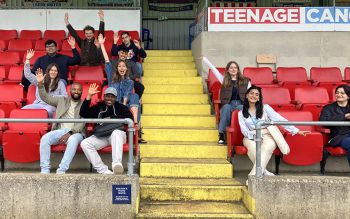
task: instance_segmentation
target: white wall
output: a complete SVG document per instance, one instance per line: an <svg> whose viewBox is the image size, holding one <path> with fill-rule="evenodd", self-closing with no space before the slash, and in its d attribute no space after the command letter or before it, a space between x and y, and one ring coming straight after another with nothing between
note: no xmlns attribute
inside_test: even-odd
<svg viewBox="0 0 350 219"><path fill-rule="evenodd" d="M70 17L69 20L73 27L78 30L87 25L91 25L98 30L99 18L97 14L98 10L95 9L91 10L82 10L74 9L76 10L60 9L18 9L16 10L0 10L0 29L12 29L23 30L38 29L42 30L51 29L59 29L66 30L64 22L64 13L68 12ZM122 29L125 30L140 30L140 10L104 10L105 14L105 29L117 31Z"/></svg>

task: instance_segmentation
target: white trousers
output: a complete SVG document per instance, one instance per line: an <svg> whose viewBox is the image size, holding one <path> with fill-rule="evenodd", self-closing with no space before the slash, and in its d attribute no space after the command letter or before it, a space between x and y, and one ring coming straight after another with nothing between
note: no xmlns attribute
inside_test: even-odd
<svg viewBox="0 0 350 219"><path fill-rule="evenodd" d="M265 173L264 172L273 152L276 148L276 144L274 140L266 128L262 130L263 138L261 146L261 161L262 173ZM248 150L248 156L254 165L253 164L253 168L250 172L249 175L255 175L256 173L256 142L247 138L243 138L243 144Z"/></svg>
<svg viewBox="0 0 350 219"><path fill-rule="evenodd" d="M113 146L112 147L112 168L114 164L121 163L122 161L123 150L123 146L126 142L126 132L119 130L114 130L111 135L112 136L107 137L99 138L93 135L83 140L80 145L85 155L94 168L99 173L103 173L108 170L108 166L104 164L102 160L97 151L109 145Z"/></svg>

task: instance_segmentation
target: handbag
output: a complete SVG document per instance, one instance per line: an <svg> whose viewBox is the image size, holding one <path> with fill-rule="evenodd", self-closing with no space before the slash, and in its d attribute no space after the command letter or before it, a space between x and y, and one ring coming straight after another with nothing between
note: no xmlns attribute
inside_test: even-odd
<svg viewBox="0 0 350 219"><path fill-rule="evenodd" d="M276 143L282 154L286 155L290 153L290 148L284 137L279 129L276 125L271 125L266 127L272 137Z"/></svg>
<svg viewBox="0 0 350 219"><path fill-rule="evenodd" d="M106 137L111 135L113 131L118 129L119 130L124 130L124 124L120 123L104 123L95 127L92 134L97 137Z"/></svg>

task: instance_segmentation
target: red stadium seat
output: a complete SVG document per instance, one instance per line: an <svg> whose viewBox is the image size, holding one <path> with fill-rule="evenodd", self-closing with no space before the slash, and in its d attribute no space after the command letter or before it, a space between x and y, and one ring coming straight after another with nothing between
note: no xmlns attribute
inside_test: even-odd
<svg viewBox="0 0 350 219"><path fill-rule="evenodd" d="M276 84L273 78L273 74L271 68L267 67L245 67L243 71L243 75L251 79L251 84L262 87L278 87L278 84Z"/></svg>
<svg viewBox="0 0 350 219"><path fill-rule="evenodd" d="M42 39L44 40L37 40L35 44L35 51L46 51L46 49L45 45L46 39ZM60 40L55 40L55 41L57 45L57 49L60 50L61 48L61 44L62 44Z"/></svg>
<svg viewBox="0 0 350 219"><path fill-rule="evenodd" d="M349 84L350 80L350 67L346 67L344 70L344 80L348 82Z"/></svg>
<svg viewBox="0 0 350 219"><path fill-rule="evenodd" d="M314 126L296 126L302 131L308 131L312 132L305 136L297 135L292 136L292 134L288 132L284 132L285 139L290 147L290 154L286 155L283 155L283 161L289 164L294 165L302 166L307 165L311 165L319 162L322 160L323 148L323 138L321 133L316 131ZM311 112L303 111L279 111L279 114L286 118L289 121L313 121L313 116Z"/></svg>
<svg viewBox="0 0 350 219"><path fill-rule="evenodd" d="M49 130L49 125L46 123L8 123L8 128L5 132L3 136L3 144L4 158L12 162L17 162L21 163L34 162L40 160L40 155L39 151L40 141L41 137ZM48 118L48 114L46 110L42 109L16 109L11 111L10 118Z"/></svg>
<svg viewBox="0 0 350 219"><path fill-rule="evenodd" d="M42 37L42 35L41 30L22 30L20 33L19 39L37 40L41 39Z"/></svg>
<svg viewBox="0 0 350 219"><path fill-rule="evenodd" d="M0 52L3 51L7 50L8 46L8 41L4 40L0 40Z"/></svg>
<svg viewBox="0 0 350 219"><path fill-rule="evenodd" d="M240 128L239 124L238 115L239 110L235 110L232 112L231 119L231 126L227 128L227 140L228 152L228 156L233 158L235 154L242 155L247 155L248 150L243 144L243 135ZM275 162L276 174L280 173L279 172L279 167L281 156L282 155L279 149L277 147L273 153L275 156Z"/></svg>
<svg viewBox="0 0 350 219"><path fill-rule="evenodd" d="M35 51L34 55L30 60L30 64L31 66L34 65L34 64L38 58L46 55L47 54L46 51ZM25 53L23 57L23 62L27 61L26 60L26 54L28 53Z"/></svg>
<svg viewBox="0 0 350 219"><path fill-rule="evenodd" d="M106 41L112 41L113 42L114 35L114 31L112 30L105 30L105 35Z"/></svg>
<svg viewBox="0 0 350 219"><path fill-rule="evenodd" d="M21 66L11 66L9 71L8 76L5 82L6 83L20 83L22 78L23 72L23 68L25 67Z"/></svg>
<svg viewBox="0 0 350 219"><path fill-rule="evenodd" d="M36 90L37 86L33 85L29 86L27 93L26 100L26 102L27 106L28 104L32 104L35 101L36 97Z"/></svg>
<svg viewBox="0 0 350 219"><path fill-rule="evenodd" d="M61 51L64 52L68 52L72 53L72 49L67 40L64 40L61 47ZM76 43L76 48L79 52L81 51L77 44Z"/></svg>
<svg viewBox="0 0 350 219"><path fill-rule="evenodd" d="M0 122L0 142L1 146L3 144L2 142L3 132L7 129L7 125L4 124L6 123ZM2 171L4 171L4 160L3 153L1 150L0 154L1 170ZM0 118L5 118L5 113L4 111L0 109Z"/></svg>
<svg viewBox="0 0 350 219"><path fill-rule="evenodd" d="M0 40L7 40L16 39L18 37L17 32L17 30L1 30L0 28Z"/></svg>
<svg viewBox="0 0 350 219"><path fill-rule="evenodd" d="M6 71L4 66L0 66L0 83L2 83L5 79L6 81L7 76L6 78Z"/></svg>
<svg viewBox="0 0 350 219"><path fill-rule="evenodd" d="M4 110L6 118L10 115L11 110L15 109L16 108L21 108L24 101L24 97L23 88L21 85L15 84L0 84L0 94L1 92L0 99L0 109Z"/></svg>
<svg viewBox="0 0 350 219"><path fill-rule="evenodd" d="M85 39L85 35L84 30L76 30L76 31L78 35L81 39ZM71 35L68 31L68 37L71 36ZM97 34L95 30L95 34L93 35L96 35Z"/></svg>
<svg viewBox="0 0 350 219"><path fill-rule="evenodd" d="M76 82L80 82L89 83L98 82L99 84L103 84L103 80L104 82L106 79L104 75L103 68L100 66L81 66L76 70L74 78L75 83Z"/></svg>
<svg viewBox="0 0 350 219"><path fill-rule="evenodd" d="M273 108L278 111L279 110L295 110L295 105L291 103L291 99L289 91L287 88L276 87L264 87L263 89L262 87L263 102L270 105Z"/></svg>
<svg viewBox="0 0 350 219"><path fill-rule="evenodd" d="M20 53L20 58L22 58L25 52L28 50L33 48L33 44L31 40L21 39L17 39L19 40L10 40L8 46L8 51L16 51Z"/></svg>
<svg viewBox="0 0 350 219"><path fill-rule="evenodd" d="M209 69L208 74L207 85L209 93L213 93L214 91L215 89L215 91L220 89L221 88L221 84L215 76L215 74L211 71L213 70ZM219 72L220 72L223 76L225 72L225 68L217 68Z"/></svg>
<svg viewBox="0 0 350 219"><path fill-rule="evenodd" d="M305 86L311 86L311 82L308 79L306 69L302 67L279 67L277 68L276 77L278 82L280 86L287 88L288 88L291 95L291 98L294 99L294 91L296 87Z"/></svg>
<svg viewBox="0 0 350 219"><path fill-rule="evenodd" d="M0 52L0 66L4 66L6 74L7 74L11 66L16 65L19 63L20 63L20 54L17 52L10 52L6 51L4 52Z"/></svg>
<svg viewBox="0 0 350 219"><path fill-rule="evenodd" d="M328 93L331 97L333 88L336 87L341 84L344 84L340 69L336 67L312 67L310 70L310 80L312 80L316 86L327 88Z"/></svg>
<svg viewBox="0 0 350 219"><path fill-rule="evenodd" d="M329 98L328 93L326 89L321 87L299 87L295 89L295 100L296 104L298 104L297 108L304 111L310 111L313 115L314 120L318 120L319 116L320 113L324 105L328 104L329 102Z"/></svg>
<svg viewBox="0 0 350 219"><path fill-rule="evenodd" d="M63 30L46 30L44 33L43 39L50 39L58 41L63 41L66 37L66 32Z"/></svg>

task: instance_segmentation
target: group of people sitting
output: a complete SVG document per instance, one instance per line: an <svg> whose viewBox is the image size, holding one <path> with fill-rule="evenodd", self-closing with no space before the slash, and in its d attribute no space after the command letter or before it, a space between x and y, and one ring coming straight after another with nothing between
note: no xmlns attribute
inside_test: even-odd
<svg viewBox="0 0 350 219"><path fill-rule="evenodd" d="M233 110L240 110L238 114L240 128L244 137L243 144L248 150L248 156L254 166L248 175L255 175L256 144L254 140L255 136L255 125L259 120L272 121L288 121L270 106L263 103L263 93L261 88L250 83L250 79L243 76L238 64L232 60L227 64L223 78L215 67L205 58L203 59L222 83L220 97L221 103L219 129L219 144L225 144L226 140L225 131L227 126L229 126L231 121L231 115ZM325 106L322 110L320 117L320 121L350 121L350 87L347 85L341 85L336 88L335 93L336 101ZM333 146L340 146L347 151L347 157L350 167L350 128L346 126L339 127L333 126L329 127L331 131L329 144ZM264 175L274 175L265 169L271 157L273 152L277 146L276 142L270 134L268 129L262 128L261 160L261 164ZM298 134L305 136L309 132L300 130L294 126L282 126L293 135Z"/></svg>
<svg viewBox="0 0 350 219"><path fill-rule="evenodd" d="M137 40L132 41L128 32L122 32L122 45L117 45L120 36L115 33L113 41L112 56L118 56L118 60L110 60L104 45L105 40L104 33L104 11L99 11L100 22L98 40L94 36L94 28L90 26L84 27L85 39L81 39L69 22L68 12L65 14L64 21L71 36L67 40L72 49L73 57L57 53L57 43L53 40L47 40L45 44L47 55L37 58L31 70L30 61L35 53L34 49L27 51L24 67L24 77L21 84L26 88L30 85L37 86L36 93L36 98L33 104L26 105L22 109L46 109L50 118L54 117L58 119L101 118L131 118L137 125L140 120L140 99L144 91L144 87L141 82L142 67L137 58L145 58L146 54L141 45ZM90 162L97 172L103 174L120 174L124 171L122 163L123 146L126 142L126 135L123 124L115 126L115 130L101 132L103 124L97 124L91 136L85 139L85 123L61 123L52 125L52 130L43 136L40 143L40 161L41 173L50 173L50 153L52 145L61 144L66 144L67 148L56 172L58 174L64 174L68 169L79 144ZM75 81L70 88L70 95L67 94L66 87L68 83L68 68L73 65L90 66L98 66L105 63L105 70L108 80L108 88L104 91L103 100L95 105L91 105L91 98L100 92L102 86L95 83L91 84L86 98L82 100L83 86ZM112 171L102 161L96 150L112 145ZM77 42L81 50L80 55L75 46Z"/></svg>

